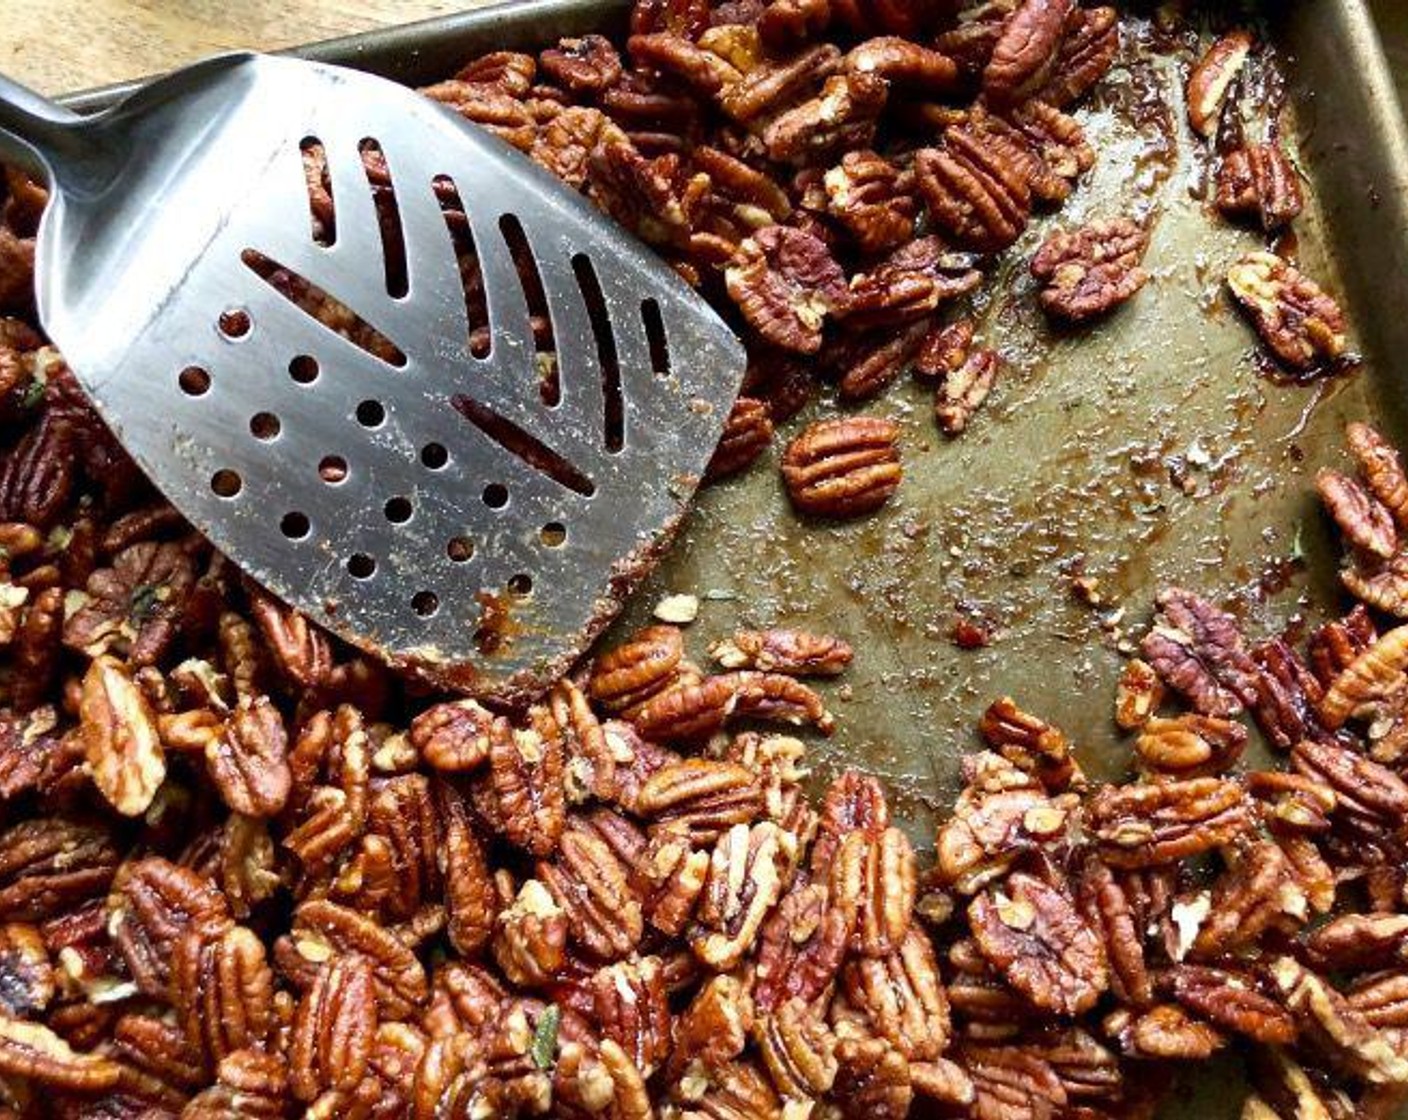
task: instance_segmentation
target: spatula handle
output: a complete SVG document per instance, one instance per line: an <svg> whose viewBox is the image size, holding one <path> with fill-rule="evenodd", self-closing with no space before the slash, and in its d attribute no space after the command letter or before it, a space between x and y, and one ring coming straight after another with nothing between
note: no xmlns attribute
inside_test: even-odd
<svg viewBox="0 0 1408 1120"><path fill-rule="evenodd" d="M53 163L61 159L65 139L73 125L83 120L82 116L12 80L0 73L0 155L8 162L47 180L52 173Z"/></svg>

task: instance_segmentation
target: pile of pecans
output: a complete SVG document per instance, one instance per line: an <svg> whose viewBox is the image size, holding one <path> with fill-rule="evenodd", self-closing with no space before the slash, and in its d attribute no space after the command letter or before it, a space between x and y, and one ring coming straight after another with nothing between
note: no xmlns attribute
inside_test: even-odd
<svg viewBox="0 0 1408 1120"><path fill-rule="evenodd" d="M793 630L742 631L692 662L678 626L650 626L519 713L427 696L336 642L244 579L155 494L88 407L61 358L32 326L33 239L45 192L10 174L0 219L0 1116L228 1120L240 1117L893 1120L912 1114L999 1120L1149 1116L1179 1066L1235 1045L1252 1058L1247 1119L1386 1116L1408 1091L1408 929L1404 841L1408 794L1408 628L1381 630L1375 614L1408 617L1408 483L1395 451L1365 425L1348 432L1363 480L1325 473L1317 484L1347 543L1344 585L1366 604L1315 632L1304 655L1282 637L1249 644L1234 617L1189 591L1171 588L1117 695L1116 720L1134 734L1134 780L1093 786L1063 733L1004 698L989 707L931 866L922 866L873 777L848 772L811 804L801 734L828 734L835 721L805 678L843 674L853 652L842 639ZM1115 12L1057 0L991 2L954 16L944 4L870 0L640 0L625 56L599 35L480 59L427 93L490 126L625 221L739 317L752 357L748 386L713 465L717 476L745 467L813 392L812 353L848 401L870 398L909 364L934 382L942 430L961 432L993 383L999 361L965 322L937 317L1022 230L1033 206L1059 204L1094 157L1066 109L1099 79L1119 46ZM783 454L784 479L799 511L832 517L877 509L901 482L893 423L846 415L808 428ZM1112 218L1052 236L1033 261L1048 311L1077 321L1108 310L1142 285L1147 230ZM1276 257L1246 262L1267 323L1297 330L1334 318ZM1224 159L1226 210L1285 220L1275 156L1253 150ZM1247 713L1289 760L1287 769L1236 774Z"/></svg>

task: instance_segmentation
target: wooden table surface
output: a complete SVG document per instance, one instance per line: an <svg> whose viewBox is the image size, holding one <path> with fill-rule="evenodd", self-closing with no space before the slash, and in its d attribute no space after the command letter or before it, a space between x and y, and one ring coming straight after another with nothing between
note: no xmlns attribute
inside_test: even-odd
<svg viewBox="0 0 1408 1120"><path fill-rule="evenodd" d="M0 0L0 71L47 93L75 90L154 73L216 51L242 47L273 49L485 5L486 0L121 0ZM1403 102L1408 105L1408 4L1401 0L1369 0L1380 22Z"/></svg>

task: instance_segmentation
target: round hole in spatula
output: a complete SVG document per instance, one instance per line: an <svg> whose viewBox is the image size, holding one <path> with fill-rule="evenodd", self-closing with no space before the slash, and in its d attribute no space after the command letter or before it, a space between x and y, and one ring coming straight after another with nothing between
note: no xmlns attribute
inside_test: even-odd
<svg viewBox="0 0 1408 1120"><path fill-rule="evenodd" d="M307 515L299 511L290 511L281 519L280 528L283 535L291 540L300 540L308 536L311 526Z"/></svg>
<svg viewBox="0 0 1408 1120"><path fill-rule="evenodd" d="M260 412L252 416L250 422L250 432L256 438L263 441L273 440L278 436L281 430L281 422L275 414L268 412Z"/></svg>
<svg viewBox="0 0 1408 1120"><path fill-rule="evenodd" d="M347 561L346 567L350 575L357 579L362 580L369 578L373 575L376 569L376 562L374 558L364 553L354 553Z"/></svg>
<svg viewBox="0 0 1408 1120"><path fill-rule="evenodd" d="M500 509L507 505L509 496L507 488L503 484L497 483L491 483L483 489L482 498L485 505L493 509Z"/></svg>
<svg viewBox="0 0 1408 1120"><path fill-rule="evenodd" d="M221 313L218 322L218 329L222 335L231 340L240 339L248 335L252 327L252 320L248 312L240 308L231 308Z"/></svg>
<svg viewBox="0 0 1408 1120"><path fill-rule="evenodd" d="M447 464L449 456L447 450L442 444L435 442L427 443L422 449L420 456L423 465L429 469L436 470L443 468Z"/></svg>
<svg viewBox="0 0 1408 1120"><path fill-rule="evenodd" d="M321 459L318 466L318 473L322 481L330 485L337 485L346 480L348 473L348 462L340 455L328 455Z"/></svg>
<svg viewBox="0 0 1408 1120"><path fill-rule="evenodd" d="M372 399L367 399L359 403L356 409L356 417L359 423L368 428L375 428L384 423L386 416L384 405L379 401Z"/></svg>
<svg viewBox="0 0 1408 1120"><path fill-rule="evenodd" d="M474 553L474 544L468 537L458 536L448 540L446 547L446 554L453 563L464 563L471 559Z"/></svg>
<svg viewBox="0 0 1408 1120"><path fill-rule="evenodd" d="M318 378L320 370L316 359L308 355L297 355L289 362L289 374L294 381L300 384L310 384Z"/></svg>
<svg viewBox="0 0 1408 1120"><path fill-rule="evenodd" d="M411 607L417 615L423 618L431 617L438 609L438 598L434 592L428 590L424 590L415 594L411 600Z"/></svg>
<svg viewBox="0 0 1408 1120"><path fill-rule="evenodd" d="M546 547L553 548L561 547L565 543L567 532L565 526L559 522L549 522L543 526L540 532L540 540Z"/></svg>
<svg viewBox="0 0 1408 1120"><path fill-rule="evenodd" d="M532 593L533 585L533 580L527 573L518 573L510 578L508 582L508 590L517 597L525 597Z"/></svg>
<svg viewBox="0 0 1408 1120"><path fill-rule="evenodd" d="M221 498L231 499L238 495L242 489L242 480L238 472L228 469L219 469L212 476L210 484L212 491Z"/></svg>
<svg viewBox="0 0 1408 1120"><path fill-rule="evenodd" d="M403 496L397 496L390 499L385 503L384 512L387 519L393 523L400 524L410 520L413 510L411 501Z"/></svg>
<svg viewBox="0 0 1408 1120"><path fill-rule="evenodd" d="M201 396L210 390L211 380L209 373L201 368L193 366L182 370L178 377L178 386L188 396Z"/></svg>

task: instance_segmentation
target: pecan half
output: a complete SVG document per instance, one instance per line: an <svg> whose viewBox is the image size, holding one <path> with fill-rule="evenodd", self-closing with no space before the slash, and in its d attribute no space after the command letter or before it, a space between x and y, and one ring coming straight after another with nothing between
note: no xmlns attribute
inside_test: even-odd
<svg viewBox="0 0 1408 1120"><path fill-rule="evenodd" d="M1203 715L1224 718L1240 714L1244 704L1255 703L1258 668L1246 651L1236 619L1197 595L1181 588L1168 588L1160 592L1157 599L1160 612L1150 633L1142 641L1143 654L1166 684L1187 698L1192 706Z"/></svg>
<svg viewBox="0 0 1408 1120"><path fill-rule="evenodd" d="M718 445L706 469L706 479L713 481L739 473L759 458L771 443L774 429L770 406L766 402L741 395L735 402L725 425Z"/></svg>
<svg viewBox="0 0 1408 1120"><path fill-rule="evenodd" d="M281 716L267 697L244 697L239 703L219 736L208 743L205 752L208 770L225 803L235 812L251 817L270 817L281 811L290 791L292 779L287 760L287 736Z"/></svg>
<svg viewBox="0 0 1408 1120"><path fill-rule="evenodd" d="M1026 227L1031 205L1031 192L1027 170L1030 153L1009 137L989 130L982 132L963 126L951 126L945 131L943 148L923 148L913 157L919 188L929 208L931 220L961 243L979 251L996 252L1012 244Z"/></svg>
<svg viewBox="0 0 1408 1120"><path fill-rule="evenodd" d="M1112 867L1136 869L1174 862L1223 845L1254 827L1246 791L1236 781L1213 778L1194 779L1123 787L1108 786L1098 789L1087 805L1086 824L1100 846L1101 855Z"/></svg>
<svg viewBox="0 0 1408 1120"><path fill-rule="evenodd" d="M1318 707L1321 722L1330 730L1338 729L1350 719L1374 714L1377 707L1390 699L1405 686L1404 674L1408 667L1408 626L1400 626L1379 637L1359 654L1331 681Z"/></svg>
<svg viewBox="0 0 1408 1120"><path fill-rule="evenodd" d="M250 930L239 925L212 939L199 930L190 930L176 942L171 966L170 997L188 1045L213 1067L232 1053L247 1048L264 1048L274 1021L274 976L267 962L263 942Z"/></svg>
<svg viewBox="0 0 1408 1120"><path fill-rule="evenodd" d="M874 138L877 122L887 103L889 84L883 77L865 70L854 70L828 77L819 96L783 112L767 123L762 132L762 141L769 157L776 162L803 165L814 162L840 151L852 151L869 147Z"/></svg>
<svg viewBox="0 0 1408 1120"><path fill-rule="evenodd" d="M377 1021L377 1004L374 993L371 962L356 953L341 955L321 967L310 990L303 997L296 1012L289 1045L290 1087L299 1100L312 1101L325 1089L354 1090L366 1072Z"/></svg>
<svg viewBox="0 0 1408 1120"><path fill-rule="evenodd" d="M1131 298L1148 281L1148 274L1139 266L1149 241L1147 233L1131 219L1121 217L1094 221L1071 232L1058 231L1047 238L1031 261L1030 270L1045 285L1039 297L1044 309L1055 316L1074 322L1081 322L1106 313Z"/></svg>
<svg viewBox="0 0 1408 1120"><path fill-rule="evenodd" d="M776 628L760 631L740 631L710 647L710 655L728 670L749 669L803 676L811 675L834 676L842 673L852 660L853 651L848 642L830 635L821 635L802 630Z"/></svg>
<svg viewBox="0 0 1408 1120"><path fill-rule="evenodd" d="M767 341L783 349L805 354L815 354L821 347L822 329L826 316L847 297L846 277L824 243L812 235L786 226L767 226L743 241L725 270L725 280L729 295L738 306L745 320Z"/></svg>
<svg viewBox="0 0 1408 1120"><path fill-rule="evenodd" d="M1280 146L1274 143L1248 145L1226 154L1218 170L1215 191L1215 202L1220 212L1231 217L1250 216L1257 219L1264 230L1271 231L1287 225L1300 214L1304 204L1296 170Z"/></svg>
<svg viewBox="0 0 1408 1120"><path fill-rule="evenodd" d="M901 1120L908 1115L913 1096L909 1066L903 1055L886 1041L875 1038L844 1038L837 1045L835 1053L837 1072L833 1083L832 1098L846 1116L871 1117L875 1120Z"/></svg>
<svg viewBox="0 0 1408 1120"><path fill-rule="evenodd" d="M849 517L870 513L884 505L897 489L902 473L895 444L899 427L892 421L876 417L850 416L815 422L789 444L782 459L782 471L791 501L802 512L816 516Z"/></svg>
<svg viewBox="0 0 1408 1120"><path fill-rule="evenodd" d="M1253 977L1238 971L1185 964L1171 968L1162 979L1177 1001L1218 1027L1230 1032L1243 1035L1268 1045L1283 1045L1292 1042L1298 1032L1295 1021L1279 1003L1263 990Z"/></svg>
<svg viewBox="0 0 1408 1120"><path fill-rule="evenodd" d="M99 1093L115 1087L121 1075L121 1066L105 1056L74 1051L62 1038L43 1025L0 1014L0 1074L27 1079L36 1086L87 1093Z"/></svg>
<svg viewBox="0 0 1408 1120"><path fill-rule="evenodd" d="M691 939L691 947L702 962L715 970L726 971L735 966L752 946L767 915L780 896L782 887L780 868L793 839L770 821L751 826L737 824L719 838L712 853L709 873L696 915L700 926Z"/></svg>
<svg viewBox="0 0 1408 1120"><path fill-rule="evenodd" d="M106 654L93 661L83 679L80 707L83 740L90 774L101 793L116 810L126 816L139 816L147 810L166 776L165 758L152 709L124 665Z"/></svg>
<svg viewBox="0 0 1408 1120"><path fill-rule="evenodd" d="M622 67L619 55L610 40L601 35L591 34L578 38L561 39L556 47L543 51L540 55L540 65L545 76L574 94L596 95L615 84L622 74Z"/></svg>
<svg viewBox="0 0 1408 1120"><path fill-rule="evenodd" d="M1213 43L1191 71L1185 92L1189 121L1195 131L1204 136L1211 136L1216 129L1222 107L1231 86L1245 64L1254 44L1253 36L1248 31L1238 30L1225 35Z"/></svg>
<svg viewBox="0 0 1408 1120"><path fill-rule="evenodd" d="M840 163L826 172L823 179L827 213L842 225L863 253L876 253L895 248L909 239L913 234L918 203L914 193L913 175L900 169L872 150L847 151Z"/></svg>
<svg viewBox="0 0 1408 1120"><path fill-rule="evenodd" d="M975 939L987 960L1004 975L1010 984L1040 1008L1062 1015L1075 1015L1091 1007L1108 985L1108 964L1102 942L1081 917L1068 896L1034 877L1020 872L1009 876L1001 889L991 888L978 896L969 907L969 923Z"/></svg>
<svg viewBox="0 0 1408 1120"><path fill-rule="evenodd" d="M1262 340L1276 357L1292 370L1304 372L1341 356L1346 348L1345 319L1337 303L1312 280L1286 261L1268 252L1253 252L1244 256L1229 269L1227 280L1232 293L1250 315Z"/></svg>
<svg viewBox="0 0 1408 1120"><path fill-rule="evenodd" d="M1373 1026L1325 981L1289 957L1279 957L1268 968L1269 977L1301 1028L1303 1043L1315 1050L1333 1067L1351 1076L1375 1083L1408 1084L1408 1063L1385 1034Z"/></svg>
<svg viewBox="0 0 1408 1120"><path fill-rule="evenodd" d="M1326 510L1334 520L1348 543L1370 554L1384 558L1392 558L1397 551L1399 542L1395 522L1391 512L1353 479L1337 471L1323 468L1316 474L1315 485Z"/></svg>
<svg viewBox="0 0 1408 1120"><path fill-rule="evenodd" d="M1075 7L1074 0L1023 0L1005 20L983 74L982 83L985 96L996 105L1012 105L1027 99L1039 90L1051 76L1058 59L1067 21Z"/></svg>
<svg viewBox="0 0 1408 1120"><path fill-rule="evenodd" d="M195 577L192 562L184 550L177 545L147 541L125 548L114 557L111 567L99 569L89 577L78 607L67 614L63 630L63 643L92 657L109 652L125 656L135 667L155 663L173 643Z"/></svg>
<svg viewBox="0 0 1408 1120"><path fill-rule="evenodd" d="M52 918L106 891L119 865L119 855L107 831L59 817L40 817L16 823L0 834L0 919L8 921L40 921Z"/></svg>
<svg viewBox="0 0 1408 1120"><path fill-rule="evenodd" d="M1216 774L1228 771L1240 756L1247 742L1247 730L1240 724L1227 720L1190 714L1171 718L1152 718L1146 722L1135 744L1135 749L1141 760L1151 771L1176 776Z"/></svg>
<svg viewBox="0 0 1408 1120"><path fill-rule="evenodd" d="M975 348L969 352L959 366L949 372L937 393L935 401L935 416L940 428L947 436L954 437L965 431L971 418L986 400L994 384L1002 363L997 351L989 348Z"/></svg>

